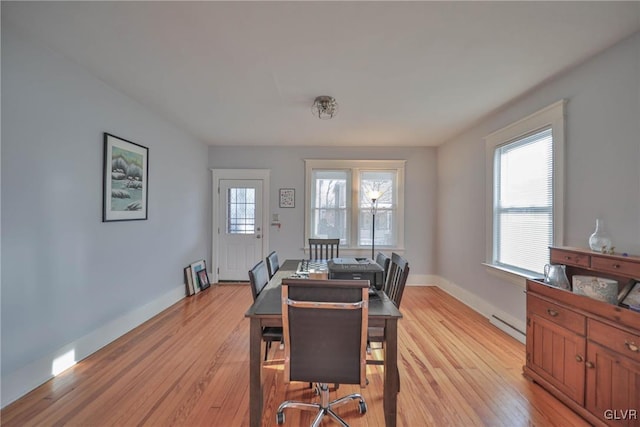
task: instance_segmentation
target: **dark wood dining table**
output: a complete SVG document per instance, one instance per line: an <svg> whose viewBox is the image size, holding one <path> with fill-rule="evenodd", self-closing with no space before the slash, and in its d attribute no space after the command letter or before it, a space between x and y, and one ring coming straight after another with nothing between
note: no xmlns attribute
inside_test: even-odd
<svg viewBox="0 0 640 427"><path fill-rule="evenodd" d="M281 282L283 278L290 277L296 273L300 260L286 260L257 298L244 315L250 319L250 427L257 427L261 425L264 398L262 380L262 328L266 326L282 326L281 293ZM384 373L383 407L386 427L396 426L397 396L399 389L399 375L397 365L397 320L403 317L399 310L387 296L381 291L370 297L368 322L370 327L383 327L385 340L383 345Z"/></svg>

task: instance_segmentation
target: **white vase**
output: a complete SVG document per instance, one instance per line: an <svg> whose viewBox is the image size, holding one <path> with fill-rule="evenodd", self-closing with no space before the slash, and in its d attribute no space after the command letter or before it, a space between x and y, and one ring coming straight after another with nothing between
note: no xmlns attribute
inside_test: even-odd
<svg viewBox="0 0 640 427"><path fill-rule="evenodd" d="M596 219L596 228L589 238L589 245L592 251L605 252L611 248L611 240L604 229L604 223L602 219Z"/></svg>

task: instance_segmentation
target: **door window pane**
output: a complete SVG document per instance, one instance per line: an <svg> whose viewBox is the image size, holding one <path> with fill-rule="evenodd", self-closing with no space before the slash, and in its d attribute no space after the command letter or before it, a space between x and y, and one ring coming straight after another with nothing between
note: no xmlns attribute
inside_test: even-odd
<svg viewBox="0 0 640 427"><path fill-rule="evenodd" d="M228 193L227 233L232 234L254 234L256 221L255 214L255 188L229 188Z"/></svg>

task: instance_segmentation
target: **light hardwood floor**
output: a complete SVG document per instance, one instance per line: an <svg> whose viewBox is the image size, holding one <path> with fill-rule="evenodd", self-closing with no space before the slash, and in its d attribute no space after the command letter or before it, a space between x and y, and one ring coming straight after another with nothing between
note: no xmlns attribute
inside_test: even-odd
<svg viewBox="0 0 640 427"><path fill-rule="evenodd" d="M252 300L249 285L220 285L183 300L2 410L0 416L1 426L215 426L228 427L248 425L249 343L249 320L243 317ZM404 318L399 321L399 362L401 389L398 399L398 426L414 427L425 426L587 426L584 421L542 389L522 377L525 349L523 345L494 327L484 318L436 287L406 287L402 306ZM275 426L275 411L280 402L289 399L310 400L314 397L307 384L292 383L287 387L283 385L281 358L283 353L275 344L264 367L265 400L263 426ZM343 385L331 397L357 391L364 395L369 409L365 415L358 414L356 404L344 406L338 410L351 426L383 426L382 393L382 367L369 365L367 374L370 384L365 388ZM286 412L286 426L310 425L312 415L295 411ZM322 426L336 425L327 418Z"/></svg>

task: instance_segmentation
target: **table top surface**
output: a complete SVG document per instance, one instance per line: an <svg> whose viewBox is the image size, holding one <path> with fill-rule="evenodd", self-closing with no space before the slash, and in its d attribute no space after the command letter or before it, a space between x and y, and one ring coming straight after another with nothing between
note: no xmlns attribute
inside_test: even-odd
<svg viewBox="0 0 640 427"><path fill-rule="evenodd" d="M262 291L254 303L249 308L245 314L245 317L281 317L282 313L281 300L281 283L282 279L294 276L301 260L286 260L267 285ZM369 304L369 318L401 318L402 314L384 292L375 290L375 294L370 295Z"/></svg>

